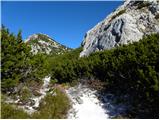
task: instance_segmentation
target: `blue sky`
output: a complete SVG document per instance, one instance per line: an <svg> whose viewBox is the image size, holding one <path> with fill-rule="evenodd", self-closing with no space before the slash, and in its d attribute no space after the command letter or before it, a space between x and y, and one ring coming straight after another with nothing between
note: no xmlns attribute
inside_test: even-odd
<svg viewBox="0 0 160 120"><path fill-rule="evenodd" d="M22 35L24 40L25 39L30 35L34 34L35 33L42 33L47 34L58 42L72 48L76 48L80 46L81 43L86 32L93 27L99 22L102 20L110 13L123 3L122 1L96 1L88 2L84 1L78 2L74 1L70 2L62 2L50 1L46 2L42 1L36 2L31 1L25 2L17 2L15 1L13 2L6 1L1 3L2 10L1 12L2 22L10 31L16 34L20 28L22 31Z"/></svg>

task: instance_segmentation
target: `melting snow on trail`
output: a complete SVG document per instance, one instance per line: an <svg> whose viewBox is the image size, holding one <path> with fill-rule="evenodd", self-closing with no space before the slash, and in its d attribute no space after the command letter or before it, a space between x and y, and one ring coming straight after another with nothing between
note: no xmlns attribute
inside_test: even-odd
<svg viewBox="0 0 160 120"><path fill-rule="evenodd" d="M98 94L96 90L92 90L86 86L81 84L78 85L73 87L71 87L65 91L71 101L72 107L68 112L68 116L67 114L68 119L74 119L99 120L99 119L104 120L119 115L126 113L127 108L129 107L125 106L127 105L121 104L116 105L112 103L115 99L115 98L112 94L108 94L102 95ZM42 95L30 98L33 102L33 104L32 105L28 104L18 105L19 108L23 108L26 112L30 114L36 111L36 110L39 106L40 102L46 95L47 91L49 91L49 83L51 78L52 77L48 76L43 79L44 81L44 83L39 91L39 93ZM9 103L18 103L20 99L14 100L9 98L8 101L5 102Z"/></svg>
<svg viewBox="0 0 160 120"><path fill-rule="evenodd" d="M35 102L33 106L26 105L22 106L21 106L26 112L31 114L32 113L36 111L36 108L38 108L41 100L42 99L46 96L46 92L49 90L49 86L48 88L51 77L50 76L46 76L43 80L44 82L40 90L39 89L39 93L42 95L38 96L31 98L31 99L35 101L33 102Z"/></svg>
<svg viewBox="0 0 160 120"><path fill-rule="evenodd" d="M40 92L41 96L33 98L32 98L35 102L34 106L32 107L39 107L40 100L45 97L46 93L49 89L48 87L50 80L51 77L46 77L42 80L44 80L44 83L41 89L40 88Z"/></svg>
<svg viewBox="0 0 160 120"><path fill-rule="evenodd" d="M67 90L66 91L70 99L72 104L72 108L69 110L68 115L68 119L78 119L95 120L100 120L98 119L104 120L108 118L110 118L125 112L126 108L126 106L122 105L115 105L111 104L111 100L113 97L113 95L109 94L104 97L105 96L98 96L97 91L89 89L89 88L85 86L80 84L80 85L70 88ZM102 97L103 101L103 102L100 100Z"/></svg>
<svg viewBox="0 0 160 120"><path fill-rule="evenodd" d="M36 110L39 106L41 99L42 99L46 96L46 92L50 89L48 88L51 77L50 76L46 76L43 80L44 82L40 90L39 89L39 93L42 94L40 96L36 96L32 98L29 99L35 102L33 103L35 104L31 105L26 104L20 105L18 105L19 108L23 108L26 112L30 114L36 111ZM17 103L21 100L20 99L14 100L10 98L7 98L9 99L5 102L10 103Z"/></svg>

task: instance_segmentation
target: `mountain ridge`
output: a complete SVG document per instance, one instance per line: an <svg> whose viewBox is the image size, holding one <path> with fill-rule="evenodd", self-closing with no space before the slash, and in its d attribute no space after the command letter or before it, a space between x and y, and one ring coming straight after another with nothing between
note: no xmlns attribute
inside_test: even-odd
<svg viewBox="0 0 160 120"><path fill-rule="evenodd" d="M63 54L63 52L65 52L69 50L71 50L71 48L67 47L66 46L59 43L55 40L51 38L51 37L46 34L38 33L31 35L25 40L25 43L29 44L31 47L31 51L33 54L37 54L38 52L41 53L49 54L52 53L59 54Z"/></svg>

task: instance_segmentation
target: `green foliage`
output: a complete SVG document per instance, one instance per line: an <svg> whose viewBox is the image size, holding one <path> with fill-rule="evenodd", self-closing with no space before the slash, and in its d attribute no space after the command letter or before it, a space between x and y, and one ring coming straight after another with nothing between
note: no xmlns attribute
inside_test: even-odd
<svg viewBox="0 0 160 120"><path fill-rule="evenodd" d="M56 79L51 79L50 82L50 84L54 85L54 84L58 82L58 80Z"/></svg>
<svg viewBox="0 0 160 120"><path fill-rule="evenodd" d="M46 55L42 54L38 53L40 54L37 54L33 56L30 57L30 61L29 62L30 67L32 70L30 73L29 75L28 73L29 79L36 80L40 80L45 77L45 76L49 74L48 62L46 61L47 57Z"/></svg>
<svg viewBox="0 0 160 120"><path fill-rule="evenodd" d="M2 92L8 92L6 91L14 92L14 88L19 85L18 84L23 82L23 83L30 79L35 80L41 80L44 76L48 75L48 64L49 63L45 62L46 56L42 54L32 55L30 52L30 47L23 42L22 41L21 31L20 30L17 36L16 36L9 32L9 30L3 26L2 25L1 34L1 46L2 50L1 55L1 78Z"/></svg>
<svg viewBox="0 0 160 120"><path fill-rule="evenodd" d="M64 119L66 118L66 115L70 107L68 98L67 97L63 92L57 89L53 91L55 92L53 93L56 93L56 95L49 94L42 100L40 104L40 109L39 107L38 112L33 113L32 118L37 119Z"/></svg>
<svg viewBox="0 0 160 120"><path fill-rule="evenodd" d="M149 2L145 1L144 2L140 1L138 5L137 9L140 9L144 7L147 7L151 4Z"/></svg>
<svg viewBox="0 0 160 120"><path fill-rule="evenodd" d="M22 37L21 33L22 35L22 30L20 30L17 35L17 41L18 43L22 43Z"/></svg>
<svg viewBox="0 0 160 120"><path fill-rule="evenodd" d="M132 44L125 46L119 47L113 50L96 53L90 56L91 57L87 60L92 59L92 60L97 59L101 59L101 61L97 66L96 64L95 69L91 72L95 73L94 77L95 76L102 80L107 82L108 86L107 87L114 91L117 91L117 94L121 93L122 94L130 94L133 101L130 101L131 103L134 107L136 112L131 115L135 116L138 115L143 114L142 118L158 118L158 105L158 92L159 94L158 87L159 82L158 78L159 74L158 73L158 65L159 67L158 58L159 58L158 41L159 36L156 34L144 38L144 39L137 43Z"/></svg>
<svg viewBox="0 0 160 120"><path fill-rule="evenodd" d="M119 11L117 14L112 16L111 20L112 20L126 12L125 8L124 10Z"/></svg>
<svg viewBox="0 0 160 120"><path fill-rule="evenodd" d="M27 101L31 96L31 92L28 87L24 86L20 92L20 96L21 94L20 99L23 101Z"/></svg>
<svg viewBox="0 0 160 120"><path fill-rule="evenodd" d="M159 38L158 34L155 34L145 37L141 40L132 44L127 45L123 45L119 47L108 50L103 51L94 53L87 57L79 58L79 54L82 49L83 48L79 48L65 53L61 55L56 55L54 54L50 55L38 54L34 56L30 54L30 48L25 44L21 42L21 32L16 36L10 33L8 29L2 27L1 32L2 48L1 63L2 67L1 74L1 84L3 92L9 91L13 91L13 88L20 83L25 83L29 80L35 80L41 82L42 78L47 75L50 74L53 80L53 85L56 79L56 82L61 83L71 83L76 84L76 80L80 78L84 78L88 79L95 78L100 80L106 83L106 90L110 90L118 95L125 94L131 95L129 101L133 108L129 110L132 117L147 118L158 118L159 92L159 48L158 43ZM64 114L65 114L68 108L68 101L65 96L66 95L56 92L60 95L56 96L47 95L44 100L41 104L40 111L34 115L34 118L65 118ZM117 15L120 15L126 11L122 11Z"/></svg>
<svg viewBox="0 0 160 120"><path fill-rule="evenodd" d="M69 83L80 78L85 78L89 79L91 78L95 78L99 79L107 84L106 89L112 90L116 94L129 94L132 100L130 102L136 112L131 114L134 116L141 114L143 114L145 118L158 118L158 98L159 88L158 84L159 84L158 78L159 74L158 75L159 69L159 53L158 40L159 36L157 34L153 34L144 38L138 42L132 43L134 44L125 45L109 50L98 52L92 54L88 57L80 58L78 57L81 50L77 50L58 56L50 57L50 62L48 63L52 66L51 73L53 78L57 79L59 83L69 82ZM143 109L143 113L141 112Z"/></svg>
<svg viewBox="0 0 160 120"><path fill-rule="evenodd" d="M2 78L1 76L2 91L10 90L17 85L18 81L23 80L23 76L24 74L23 70L26 70L27 68L28 62L27 57L31 54L29 53L30 49L30 48L23 43L22 40L21 36L21 32L18 33L17 37L14 35L9 33L9 30L2 26L1 33L2 34L1 39L1 46L2 50L1 55L1 68L2 68L1 72Z"/></svg>
<svg viewBox="0 0 160 120"><path fill-rule="evenodd" d="M38 43L39 40L37 39L33 39L35 40L31 40L30 39L29 44L34 44Z"/></svg>
<svg viewBox="0 0 160 120"><path fill-rule="evenodd" d="M48 60L47 58L50 68L51 66L50 70L51 70L52 79L57 79L59 83L68 82L76 79L77 77L76 73L74 72L76 67L76 62L79 56L79 51L81 51L81 48L74 50L70 52L67 52L62 55L55 55L48 57ZM60 78L62 79L59 79Z"/></svg>
<svg viewBox="0 0 160 120"><path fill-rule="evenodd" d="M68 111L70 107L70 102L68 98L63 91L57 88L57 89L51 91L49 91L54 93L49 93L42 99L40 103L40 108L39 106L38 111L31 114L27 114L24 110L19 108L14 105L8 104L4 102L5 96L2 96L1 107L1 118L4 119L30 119L28 118L37 119L65 119ZM28 97L28 89L27 91L25 87L24 89L24 96L23 96L24 98L26 94Z"/></svg>
<svg viewBox="0 0 160 120"><path fill-rule="evenodd" d="M30 117L28 114L21 109L20 109L15 106L2 102L1 103L1 118L4 119L17 119L21 118L22 119L29 119Z"/></svg>

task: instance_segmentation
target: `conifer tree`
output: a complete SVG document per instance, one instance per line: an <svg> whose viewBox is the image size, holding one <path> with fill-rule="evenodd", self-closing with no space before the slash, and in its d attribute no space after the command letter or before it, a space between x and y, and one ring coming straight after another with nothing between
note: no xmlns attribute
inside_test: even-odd
<svg viewBox="0 0 160 120"><path fill-rule="evenodd" d="M22 30L19 30L19 31L17 35L17 43L22 43Z"/></svg>

